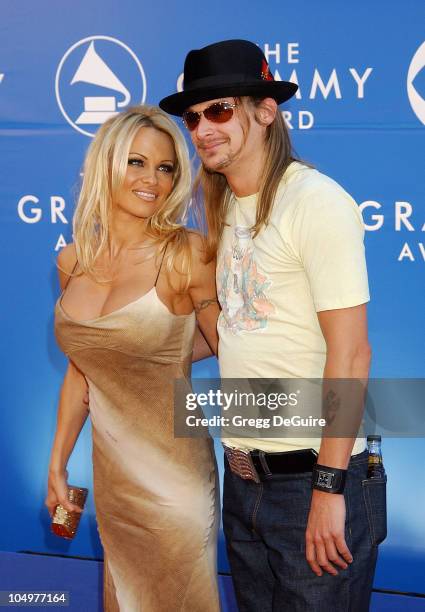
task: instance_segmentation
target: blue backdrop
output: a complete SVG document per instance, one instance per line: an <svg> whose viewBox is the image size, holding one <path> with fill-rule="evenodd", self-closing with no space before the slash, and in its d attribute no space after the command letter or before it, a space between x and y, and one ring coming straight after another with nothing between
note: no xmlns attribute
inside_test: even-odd
<svg viewBox="0 0 425 612"><path fill-rule="evenodd" d="M48 515L43 506L49 451L53 435L58 392L66 363L53 338L53 307L58 291L54 259L60 247L71 240L71 219L83 156L94 131L110 113L144 101L152 104L178 88L186 51L226 38L248 38L264 49L275 77L297 81L301 90L286 108L286 116L298 154L341 183L354 196L363 210L371 293L369 312L374 377L424 377L425 241L424 127L425 123L425 5L420 2L338 2L331 0L325 3L243 0L216 0L212 3L187 0L183 3L123 0L75 0L71 3L23 0L19 3L3 2L1 8L0 66L1 228L0 250L3 266L1 369L0 485L2 493L0 549L43 551L101 557L91 496L77 539L69 545L48 533ZM425 546L423 457L425 450L424 439L389 439L384 441L385 460L389 477L389 536L382 548L375 585L379 587L424 593ZM90 432L87 425L70 462L70 481L91 488ZM218 373L214 360L195 367L195 375L202 377ZM227 566L221 553L221 569ZM409 410L401 401L399 410Z"/></svg>

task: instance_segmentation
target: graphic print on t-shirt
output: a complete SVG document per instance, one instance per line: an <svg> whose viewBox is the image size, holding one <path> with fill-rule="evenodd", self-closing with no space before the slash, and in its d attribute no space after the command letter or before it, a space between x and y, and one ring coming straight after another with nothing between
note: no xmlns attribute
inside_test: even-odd
<svg viewBox="0 0 425 612"><path fill-rule="evenodd" d="M226 249L219 259L217 271L217 284L218 296L222 311L219 321L219 326L227 329L236 334L241 331L252 331L267 328L268 318L270 314L275 312L275 308L264 292L271 286L271 281L263 274L258 271L254 255L254 245L249 227L235 226L233 236L231 249Z"/></svg>

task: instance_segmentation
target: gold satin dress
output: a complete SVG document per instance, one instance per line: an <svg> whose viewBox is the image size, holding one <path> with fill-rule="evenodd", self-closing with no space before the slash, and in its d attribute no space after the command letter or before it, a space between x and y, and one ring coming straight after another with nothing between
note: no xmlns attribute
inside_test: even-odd
<svg viewBox="0 0 425 612"><path fill-rule="evenodd" d="M198 438L174 438L173 383L174 378L189 378L195 326L195 314L173 315L157 295L156 284L149 292L118 310L91 320L77 321L66 314L59 299L56 305L55 330L59 345L85 376L89 385L90 409L93 437L94 495L98 528L105 554L104 587L104 608L106 612L216 612L220 610L216 572L216 546L218 511L218 487L212 440Z"/></svg>

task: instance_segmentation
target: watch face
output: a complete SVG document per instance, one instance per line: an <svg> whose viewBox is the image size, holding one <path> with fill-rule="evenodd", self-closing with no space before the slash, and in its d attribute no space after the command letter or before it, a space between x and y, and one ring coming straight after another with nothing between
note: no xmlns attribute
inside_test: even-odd
<svg viewBox="0 0 425 612"><path fill-rule="evenodd" d="M333 481L334 475L333 473L320 470L318 470L317 477L317 485L318 485L325 488L329 488L329 489L333 487Z"/></svg>

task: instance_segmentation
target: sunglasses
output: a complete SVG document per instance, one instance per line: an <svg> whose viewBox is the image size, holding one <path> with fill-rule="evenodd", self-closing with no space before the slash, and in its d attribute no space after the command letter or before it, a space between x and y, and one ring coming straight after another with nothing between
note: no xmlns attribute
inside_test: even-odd
<svg viewBox="0 0 425 612"><path fill-rule="evenodd" d="M202 114L209 121L216 123L224 123L228 121L232 118L235 108L239 105L224 101L222 102L215 102L202 111L198 112L188 110L183 113L182 118L185 125L189 131L193 131L199 124Z"/></svg>

